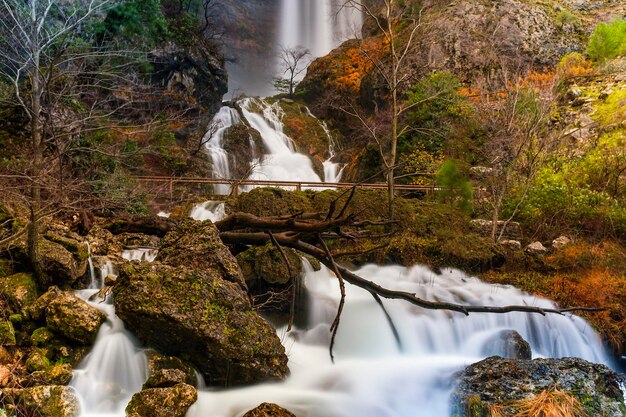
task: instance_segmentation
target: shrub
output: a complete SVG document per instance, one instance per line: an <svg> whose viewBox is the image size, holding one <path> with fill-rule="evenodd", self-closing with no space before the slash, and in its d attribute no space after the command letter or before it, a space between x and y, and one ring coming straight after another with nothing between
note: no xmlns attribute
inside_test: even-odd
<svg viewBox="0 0 626 417"><path fill-rule="evenodd" d="M469 181L463 174L457 165L454 161L449 160L444 162L437 173L436 180L437 185L442 188L438 193L439 200L457 206L468 213L471 209L472 187Z"/></svg>
<svg viewBox="0 0 626 417"><path fill-rule="evenodd" d="M587 53L590 58L595 61L602 61L618 57L626 54L626 21L621 19L617 19L608 24L601 23L596 27L590 38Z"/></svg>

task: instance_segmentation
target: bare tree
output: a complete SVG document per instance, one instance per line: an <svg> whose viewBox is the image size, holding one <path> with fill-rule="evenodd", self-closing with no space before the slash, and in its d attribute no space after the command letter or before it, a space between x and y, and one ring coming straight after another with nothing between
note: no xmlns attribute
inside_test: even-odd
<svg viewBox="0 0 626 417"><path fill-rule="evenodd" d="M306 69L307 58L310 54L309 50L303 47L299 46L298 47L292 48L281 47L280 56L281 69L283 70L282 74L274 80L274 86L280 91L288 93L290 97L293 96L299 77Z"/></svg>
<svg viewBox="0 0 626 417"><path fill-rule="evenodd" d="M519 211L538 172L549 153L559 141L561 134L558 129L549 129L550 121L557 98L556 93L556 77L546 75L543 85L538 86L525 82L524 77L517 75L501 83L508 88L497 93L481 95L477 109L486 129L487 139L482 148L483 158L491 169L486 172L484 179L487 190L487 198L492 214L492 224L491 237L496 242L502 238L508 225ZM500 220L505 199L512 196L512 190L516 190L516 203L506 219Z"/></svg>
<svg viewBox="0 0 626 417"><path fill-rule="evenodd" d="M365 0L346 0L343 7L352 7L363 13L365 17L373 22L379 33L385 51L384 55L375 54L362 47L361 52L371 64L372 69L383 82L391 100L388 112L385 116L389 121L388 131L381 132L376 123L363 114L356 106L352 105L346 112L355 117L363 124L372 140L377 144L385 168L388 188L388 196L389 218L393 219L393 203L395 196L395 171L397 167L397 152L398 138L410 130L410 126L402 124L402 119L406 112L420 103L407 104L403 99L403 92L406 86L411 80L413 73L406 65L407 59L416 46L417 33L422 24L421 18L422 10L416 8L412 2L397 0L383 0L379 2L381 8L375 8L372 3Z"/></svg>

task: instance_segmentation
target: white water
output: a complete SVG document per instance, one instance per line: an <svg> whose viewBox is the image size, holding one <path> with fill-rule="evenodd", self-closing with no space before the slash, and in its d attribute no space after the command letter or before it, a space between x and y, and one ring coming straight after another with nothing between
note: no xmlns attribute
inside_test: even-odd
<svg viewBox="0 0 626 417"><path fill-rule="evenodd" d="M335 349L336 364L332 364L328 356L329 328L337 309L339 292L337 282L326 269L314 273L306 263L305 285L312 298L309 328L285 333L284 329L278 331L288 352L291 376L284 382L226 391L201 392L198 401L188 413L188 417L236 417L263 402L274 402L290 410L299 417L345 417L357 415L363 417L443 417L449 415L448 398L452 389L453 373L485 357L499 353L487 339L503 329L515 329L531 344L534 357L554 357L577 356L595 362L608 363L608 357L597 334L580 318L553 315L543 316L520 313L500 314L476 314L466 317L458 313L423 310L401 301L383 301L400 334L401 348L397 343L381 309L367 292L349 285ZM390 288L414 292L419 296L428 299L476 305L480 304L495 305L523 304L550 307L553 302L521 293L515 288L487 284L454 270L446 270L440 277L425 268L381 267L370 265L355 272L360 275Z"/></svg>
<svg viewBox="0 0 626 417"><path fill-rule="evenodd" d="M205 201L207 202L200 203L194 206L190 214L190 217L196 220L202 221L207 220L211 220L213 223L222 219L226 216L225 209L225 203L217 201Z"/></svg>
<svg viewBox="0 0 626 417"><path fill-rule="evenodd" d="M264 146L268 153L261 158L254 162L253 170L249 178L256 180L276 180L321 182L322 180L314 170L311 160L306 156L297 152L292 140L283 131L282 118L284 114L278 101L271 104L262 99L246 98L239 102L244 117L252 127L260 133ZM257 112L260 107L262 113Z"/></svg>
<svg viewBox="0 0 626 417"><path fill-rule="evenodd" d="M79 364L73 371L73 377L70 384L77 392L81 405L81 416L88 417L123 416L125 407L134 393L140 391L143 384L147 377L147 361L144 352L131 334L125 330L123 322L115 314L114 308L110 294L104 299L97 298L93 303L88 299L98 293L106 276L115 273L115 269L112 264L106 263L100 271L100 288L77 291L78 296L106 314L108 320L101 326L92 350Z"/></svg>
<svg viewBox="0 0 626 417"><path fill-rule="evenodd" d="M137 260L140 261L145 261L152 262L156 258L158 251L157 249L149 247L139 247L141 248L129 249L125 249L122 254L122 257L128 260L133 261Z"/></svg>
<svg viewBox="0 0 626 417"><path fill-rule="evenodd" d="M309 50L313 58L324 56L346 39L359 37L362 24L362 14L356 9L342 6L345 0L282 0L281 17L281 25L278 44L286 48L303 47Z"/></svg>
<svg viewBox="0 0 626 417"><path fill-rule="evenodd" d="M230 168L229 155L223 148L223 143L224 135L228 128L241 122L239 114L236 109L224 105L214 117L204 138L205 147L212 161L213 174L213 178L224 179L231 179ZM218 195L228 195L231 190L231 186L224 184L214 185L214 193Z"/></svg>

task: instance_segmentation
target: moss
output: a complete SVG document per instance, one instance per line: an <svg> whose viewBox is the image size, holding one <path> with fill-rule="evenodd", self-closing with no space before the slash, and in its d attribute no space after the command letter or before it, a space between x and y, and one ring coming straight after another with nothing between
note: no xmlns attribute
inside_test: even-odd
<svg viewBox="0 0 626 417"><path fill-rule="evenodd" d="M82 242L69 238L52 233L46 233L45 238L51 241L59 244L69 251L76 259L80 261L84 261L88 259L88 248L86 244Z"/></svg>
<svg viewBox="0 0 626 417"><path fill-rule="evenodd" d="M0 278L0 293L9 303L12 308L16 311L20 311L36 301L37 297L37 286L32 275L27 273L20 273Z"/></svg>
<svg viewBox="0 0 626 417"><path fill-rule="evenodd" d="M595 120L599 122L602 127L606 128L615 127L626 122L626 88L621 88L609 95L604 102L597 102L594 108L595 112L592 116Z"/></svg>
<svg viewBox="0 0 626 417"><path fill-rule="evenodd" d="M46 327L40 327L31 334L30 339L34 346L44 346L53 340L55 337L54 333Z"/></svg>
<svg viewBox="0 0 626 417"><path fill-rule="evenodd" d="M10 260L0 258L0 278L2 278L10 275L13 273L12 269L12 265Z"/></svg>
<svg viewBox="0 0 626 417"><path fill-rule="evenodd" d="M22 323L24 319L22 315L20 314L12 314L11 316L10 314L9 321L16 327L18 327Z"/></svg>
<svg viewBox="0 0 626 417"><path fill-rule="evenodd" d="M16 344L15 331L11 322L9 321L0 321L0 345L9 346L13 346Z"/></svg>
<svg viewBox="0 0 626 417"><path fill-rule="evenodd" d="M38 348L36 348L31 351L25 363L26 368L29 372L44 371L48 370L51 366L50 360L47 358L45 350Z"/></svg>

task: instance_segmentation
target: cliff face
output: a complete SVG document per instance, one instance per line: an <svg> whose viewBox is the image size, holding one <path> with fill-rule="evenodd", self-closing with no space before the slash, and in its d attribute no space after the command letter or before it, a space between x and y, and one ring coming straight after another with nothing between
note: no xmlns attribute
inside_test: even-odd
<svg viewBox="0 0 626 417"><path fill-rule="evenodd" d="M267 64L274 62L276 53L275 42L279 28L280 0L218 0L213 13L217 26L222 28L224 45L223 49L226 60L226 66L229 76L229 90L232 96L237 96L244 91L249 95L264 95L273 93L268 88L274 75L274 67Z"/></svg>

